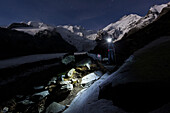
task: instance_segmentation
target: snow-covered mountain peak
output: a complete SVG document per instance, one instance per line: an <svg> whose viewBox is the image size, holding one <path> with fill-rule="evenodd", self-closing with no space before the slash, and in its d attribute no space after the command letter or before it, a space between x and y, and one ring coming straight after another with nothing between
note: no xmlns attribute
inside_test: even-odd
<svg viewBox="0 0 170 113"><path fill-rule="evenodd" d="M61 28L62 28L66 29L71 32L73 33L77 32L81 32L86 31L85 28L84 28L81 26L74 25L76 26L68 25L60 26L62 25L56 27Z"/></svg>
<svg viewBox="0 0 170 113"><path fill-rule="evenodd" d="M127 34L130 30L135 28L136 29L140 29L148 25L157 19L157 18L161 12L165 7L169 7L170 5L170 1L169 3L160 5L156 5L150 8L149 12L146 16L142 17L135 14L126 15L124 16L118 21L114 23L112 23L104 28L104 29L99 32L100 35L100 32L106 34L103 36L107 37L108 35L116 39L115 41L117 41L121 39L125 34L126 32Z"/></svg>
<svg viewBox="0 0 170 113"><path fill-rule="evenodd" d="M48 25L42 22L30 21L27 23L27 25L32 27L35 28L41 28L44 29L42 28L47 29L54 29L54 26Z"/></svg>
<svg viewBox="0 0 170 113"><path fill-rule="evenodd" d="M168 2L167 5L170 6L170 2Z"/></svg>
<svg viewBox="0 0 170 113"><path fill-rule="evenodd" d="M27 24L30 26L37 28L39 28L43 26L45 24L41 22L29 21Z"/></svg>
<svg viewBox="0 0 170 113"><path fill-rule="evenodd" d="M126 15L119 19L121 20L118 21L122 21L126 19L133 19L140 18L142 17L136 14L128 14L130 15Z"/></svg>
<svg viewBox="0 0 170 113"><path fill-rule="evenodd" d="M104 28L103 31L111 31L109 32L110 34L114 32L114 29L118 29L118 28L123 30L123 29L136 22L142 17L135 14L129 14L131 15L126 15L121 18L120 20L115 23L112 23Z"/></svg>
<svg viewBox="0 0 170 113"><path fill-rule="evenodd" d="M52 26L50 26L41 22L29 21L30 22L26 23L29 27L20 27L14 28L15 30L20 31L27 33L31 35L34 35L39 32L45 30L52 30L55 28Z"/></svg>
<svg viewBox="0 0 170 113"><path fill-rule="evenodd" d="M146 26L155 21L165 7L168 7L170 5L170 1L169 3L160 5L155 5L149 9L149 10L148 14L139 20L136 26L136 28L140 29Z"/></svg>
<svg viewBox="0 0 170 113"><path fill-rule="evenodd" d="M105 32L107 32L107 34L118 40L120 40L124 35L126 33L136 25L136 24L142 17L135 14L129 14L131 15L126 15L124 16L118 21L114 23L112 23L104 28L102 31Z"/></svg>
<svg viewBox="0 0 170 113"><path fill-rule="evenodd" d="M170 5L170 1L168 4L156 5L154 5L154 6L150 8L150 11L153 13L159 13L157 14L161 13L162 9L168 6L169 3Z"/></svg>
<svg viewBox="0 0 170 113"><path fill-rule="evenodd" d="M85 37L91 40L95 40L95 37L92 35L97 33L97 31L93 30L86 30L84 27L80 26L75 25L77 26L68 25L60 26L62 25L58 26L57 25L57 29L59 32L64 30L66 33L66 31L74 34L78 36L75 37L79 36L80 37Z"/></svg>

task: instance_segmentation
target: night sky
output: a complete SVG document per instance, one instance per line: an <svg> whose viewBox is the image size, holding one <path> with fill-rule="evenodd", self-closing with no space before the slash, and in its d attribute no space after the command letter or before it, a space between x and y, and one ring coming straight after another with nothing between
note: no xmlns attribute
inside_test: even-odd
<svg viewBox="0 0 170 113"><path fill-rule="evenodd" d="M43 22L47 24L54 25L67 25L65 24L74 25L80 25L86 28L87 29L100 29L111 23L116 21L122 17L122 16L127 15L133 13L143 16L146 15L150 7L156 4L168 3L170 1L168 0L1 0L0 3L0 24L1 26L8 25L11 23L16 22L26 22L31 20L34 21L38 21Z"/></svg>

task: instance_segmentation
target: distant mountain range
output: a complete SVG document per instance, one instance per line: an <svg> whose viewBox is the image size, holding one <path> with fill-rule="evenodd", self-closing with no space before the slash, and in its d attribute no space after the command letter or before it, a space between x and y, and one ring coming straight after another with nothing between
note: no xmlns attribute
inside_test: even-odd
<svg viewBox="0 0 170 113"><path fill-rule="evenodd" d="M97 31L89 30L85 30L83 27L79 26L63 25L65 26L50 26L46 24L40 22L36 22L30 21L27 23L15 23L11 24L8 28L19 31L27 33L33 36L34 36L38 33L42 31L47 30L55 32L60 33L60 34L65 41L72 45L76 47L78 51L88 51L92 49L94 49L95 45L96 45L95 41L94 41L97 34Z"/></svg>
<svg viewBox="0 0 170 113"><path fill-rule="evenodd" d="M100 46L101 46L104 41L103 39L108 38L106 37L111 37L116 39L115 42L119 41L120 40L124 37L128 35L132 34L158 20L158 19L162 13L163 9L168 8L170 4L170 1L169 3L160 5L156 5L150 8L147 15L143 17L133 14L127 15L123 17L118 21L110 24L101 30L100 31L88 30L87 30L80 26L65 25L63 26L52 26L45 24L41 22L36 22L30 21L27 23L13 23L6 28L0 28L0 43L2 43L0 47L0 51L2 51L6 54L10 54L10 50L12 50L13 51L10 56L18 56L17 54L15 55L11 55L17 53L21 55L41 53L61 52L86 51L94 50ZM4 52L5 50L2 48L8 48L8 52ZM21 49L17 49L17 46L22 49L22 51L18 51ZM27 44L25 45L21 45L25 43ZM8 56L8 55L3 55L5 56L3 57ZM97 40L102 40L103 41L99 41ZM23 52L23 51L27 51L28 52ZM16 50L13 49L16 48ZM6 33L8 34L3 34ZM32 50L29 49L31 48Z"/></svg>

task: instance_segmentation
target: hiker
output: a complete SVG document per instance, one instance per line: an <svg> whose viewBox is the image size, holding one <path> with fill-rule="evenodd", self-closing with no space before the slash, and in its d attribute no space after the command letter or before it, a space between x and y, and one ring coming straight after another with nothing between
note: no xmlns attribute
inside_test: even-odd
<svg viewBox="0 0 170 113"><path fill-rule="evenodd" d="M108 45L108 63L111 64L114 62L114 45L112 39L113 38L109 38L107 39Z"/></svg>

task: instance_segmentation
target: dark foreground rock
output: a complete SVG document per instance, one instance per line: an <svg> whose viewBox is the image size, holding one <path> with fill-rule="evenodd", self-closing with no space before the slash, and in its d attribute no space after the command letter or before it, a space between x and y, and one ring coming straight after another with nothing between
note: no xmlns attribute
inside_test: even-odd
<svg viewBox="0 0 170 113"><path fill-rule="evenodd" d="M170 56L169 52L170 50L170 37L161 37L161 38L151 43L138 51L134 53L133 59L127 61L118 71L115 76L117 76L109 82L101 88L99 95L99 99L107 99L112 101L114 106L120 107L121 108L127 112L138 112L136 113L150 112L157 109L170 102L170 93L168 89L170 89ZM167 107L163 110L166 111Z"/></svg>
<svg viewBox="0 0 170 113"><path fill-rule="evenodd" d="M46 110L46 112L44 113L57 113L62 112L65 108L65 106L55 102L54 102L50 104Z"/></svg>

